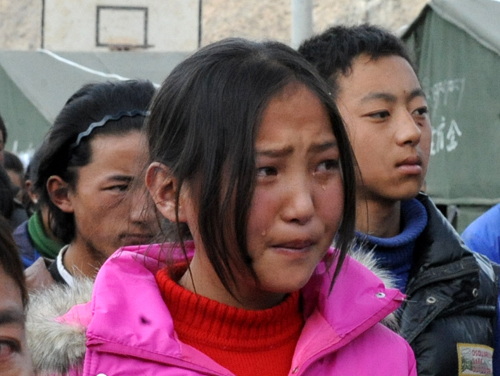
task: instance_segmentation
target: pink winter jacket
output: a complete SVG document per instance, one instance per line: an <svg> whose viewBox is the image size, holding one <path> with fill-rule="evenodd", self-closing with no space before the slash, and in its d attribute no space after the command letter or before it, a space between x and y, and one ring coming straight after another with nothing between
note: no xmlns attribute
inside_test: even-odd
<svg viewBox="0 0 500 376"><path fill-rule="evenodd" d="M164 266L164 253L159 245L125 247L115 253L101 268L95 282L92 299L89 303L75 306L65 315L57 320L59 325L86 328L86 348L83 365L73 365L68 375L102 376L135 375L231 375L233 374L196 349L179 341L175 331L170 313L161 296L155 280L155 273ZM348 256L331 294L328 294L330 277L321 263L311 279L302 291L304 306L305 324L294 354L289 375L356 375L385 376L416 375L416 367L413 352L404 339L379 322L399 307L404 296L397 289L387 289L378 277L354 259ZM61 375L46 369L43 374Z"/></svg>

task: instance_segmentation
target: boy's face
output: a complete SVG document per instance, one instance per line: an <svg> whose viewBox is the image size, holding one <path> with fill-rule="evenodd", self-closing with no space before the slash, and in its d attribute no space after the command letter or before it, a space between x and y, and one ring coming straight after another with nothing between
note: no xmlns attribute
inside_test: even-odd
<svg viewBox="0 0 500 376"><path fill-rule="evenodd" d="M340 90L336 101L347 128L361 174L358 184L358 199L386 202L398 201L415 197L421 187L425 177L430 152L431 132L426 99L418 80L412 68L406 60L398 56L389 56L371 60L367 55L362 55L354 60L351 71L345 76L341 75L337 81Z"/></svg>
<svg viewBox="0 0 500 376"><path fill-rule="evenodd" d="M158 230L153 210L145 210L145 204L146 193L141 189L142 185L136 185L136 181L140 178L145 159L143 135L136 130L123 135L109 134L95 136L90 142L92 151L91 162L78 169L78 180L74 189L69 190L68 197L71 203L69 211L74 213L76 230L76 236L73 242L78 244L81 250L86 251L103 261L119 248L126 245L145 244L149 243Z"/></svg>

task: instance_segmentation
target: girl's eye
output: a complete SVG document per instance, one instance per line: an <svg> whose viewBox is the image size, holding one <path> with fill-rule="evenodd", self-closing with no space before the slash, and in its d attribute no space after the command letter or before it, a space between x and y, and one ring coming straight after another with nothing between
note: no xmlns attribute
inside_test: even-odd
<svg viewBox="0 0 500 376"><path fill-rule="evenodd" d="M321 172L322 171L330 171L335 170L339 168L339 161L334 159L329 159L331 160L326 160L320 163L317 168L317 171Z"/></svg>
<svg viewBox="0 0 500 376"><path fill-rule="evenodd" d="M259 177L276 176L277 174L277 170L275 167L271 167L268 166L264 167L257 168L257 176Z"/></svg>
<svg viewBox="0 0 500 376"><path fill-rule="evenodd" d="M19 353L21 350L20 346L17 342L13 341L0 340L0 362L9 358L15 353Z"/></svg>
<svg viewBox="0 0 500 376"><path fill-rule="evenodd" d="M385 110L383 111L381 111L369 114L368 116L374 119L381 120L388 118L390 115L389 111Z"/></svg>

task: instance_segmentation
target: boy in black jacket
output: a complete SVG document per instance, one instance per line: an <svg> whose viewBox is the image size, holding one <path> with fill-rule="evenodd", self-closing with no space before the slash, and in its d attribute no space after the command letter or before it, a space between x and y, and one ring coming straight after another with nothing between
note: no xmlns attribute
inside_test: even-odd
<svg viewBox="0 0 500 376"><path fill-rule="evenodd" d="M398 312L399 316L400 334L410 343L415 352L418 374L426 375L492 374L492 357L495 340L496 309L498 294L498 268L486 259L467 249L457 234L427 196L419 192L426 174L430 151L431 131L426 98L404 45L397 37L378 27L364 25L352 27L333 27L303 43L299 50L318 70L327 81L347 127L358 165L356 237L360 248L372 250L380 266L387 268L396 279L397 287L407 294L407 299Z"/></svg>

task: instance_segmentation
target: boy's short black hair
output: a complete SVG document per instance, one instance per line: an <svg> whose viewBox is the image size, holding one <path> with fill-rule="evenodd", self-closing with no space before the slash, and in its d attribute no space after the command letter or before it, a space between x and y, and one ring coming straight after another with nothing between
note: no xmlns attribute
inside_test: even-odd
<svg viewBox="0 0 500 376"><path fill-rule="evenodd" d="M385 56L399 56L405 59L415 69L408 52L402 41L396 36L390 32L380 27L366 24L356 26L345 26L341 25L332 27L320 34L312 37L302 43L298 50L307 60L315 66L319 73L328 83L333 91L334 99L338 93L337 80L340 74L347 75L352 67L353 61L359 56L364 54L374 59Z"/></svg>

